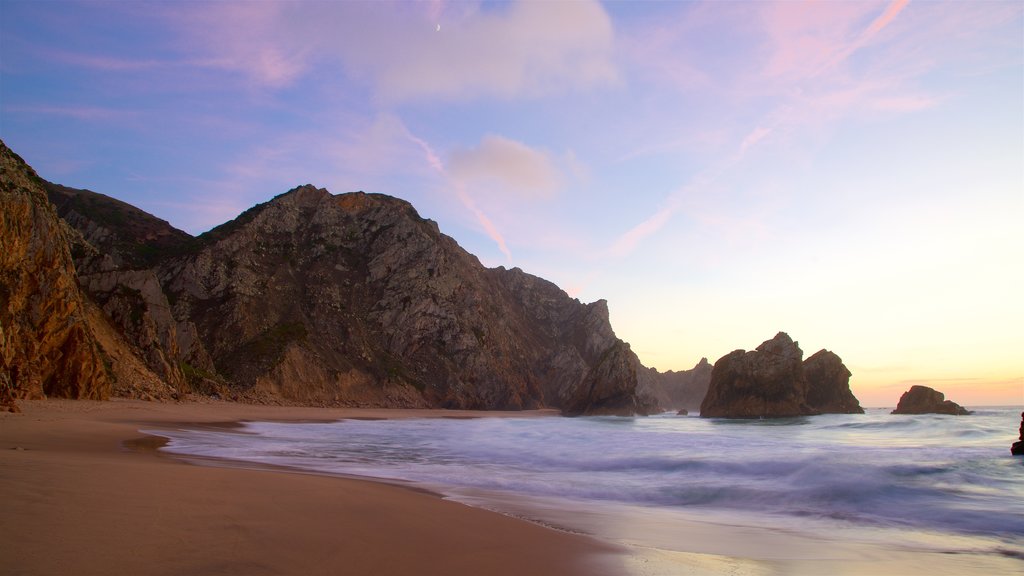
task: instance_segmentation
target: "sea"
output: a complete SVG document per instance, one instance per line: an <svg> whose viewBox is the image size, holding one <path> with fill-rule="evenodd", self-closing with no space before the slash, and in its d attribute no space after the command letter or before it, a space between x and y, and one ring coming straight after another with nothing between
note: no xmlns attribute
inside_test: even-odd
<svg viewBox="0 0 1024 576"><path fill-rule="evenodd" d="M663 559L632 571L637 574L701 573L700 566L709 574L917 573L924 574L1024 574L1024 458L1009 455L1021 420L1021 407L981 407L968 416L890 414L888 409L869 409L864 415L833 415L757 420L710 419L669 414L646 417L484 417L478 418L350 419L326 423L247 422L236 428L187 427L146 431L169 439L163 451L194 460L368 478L425 488L451 499L569 531L585 533L659 556ZM703 557L731 558L731 565L698 564Z"/></svg>

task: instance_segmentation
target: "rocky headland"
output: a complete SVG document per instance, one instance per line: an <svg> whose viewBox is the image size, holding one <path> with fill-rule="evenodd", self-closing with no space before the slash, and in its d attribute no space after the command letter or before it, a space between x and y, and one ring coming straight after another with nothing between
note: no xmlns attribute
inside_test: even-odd
<svg viewBox="0 0 1024 576"><path fill-rule="evenodd" d="M915 385L902 395L895 410L891 414L929 414L927 413L954 415L967 415L971 413L955 402L946 399L943 393L923 385Z"/></svg>
<svg viewBox="0 0 1024 576"><path fill-rule="evenodd" d="M700 408L701 417L752 418L774 418L833 413L864 413L849 387L850 373L837 355L824 349L804 361L802 349L785 332L779 332L773 339L764 342L753 351L736 350L720 358L712 367L709 388Z"/></svg>
<svg viewBox="0 0 1024 576"><path fill-rule="evenodd" d="M196 238L143 211L102 194L46 183L3 144L3 209L0 321L3 361L0 383L5 398L50 396L104 398L111 395L150 399L192 394L255 402L315 405L497 409L556 408L567 414L645 414L657 408L655 400L637 389L642 379L658 379L612 331L607 302L581 303L550 282L516 269L487 268L402 199L360 192L335 195L311 185L297 187Z"/></svg>

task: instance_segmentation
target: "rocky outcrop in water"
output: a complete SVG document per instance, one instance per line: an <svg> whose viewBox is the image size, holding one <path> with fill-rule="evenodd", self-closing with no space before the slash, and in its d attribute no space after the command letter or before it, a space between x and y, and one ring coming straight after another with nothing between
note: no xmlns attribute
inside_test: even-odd
<svg viewBox="0 0 1024 576"><path fill-rule="evenodd" d="M926 386L915 385L902 395L895 410L891 414L926 414L930 413L954 415L967 415L971 413L958 404L946 399L943 393Z"/></svg>
<svg viewBox="0 0 1024 576"><path fill-rule="evenodd" d="M802 370L802 350L787 334L780 332L774 338L763 343L753 351L736 350L724 356L714 364L709 388L700 410L702 417L756 418L767 417L787 417L813 414L818 413L806 404L807 383Z"/></svg>
<svg viewBox="0 0 1024 576"><path fill-rule="evenodd" d="M1011 455L1024 455L1024 411L1021 415L1022 421L1019 430L1019 441L1015 442L1011 445Z"/></svg>
<svg viewBox="0 0 1024 576"><path fill-rule="evenodd" d="M802 349L786 333L780 332L772 339L764 342L753 351L736 350L724 356L716 362L712 370L709 388L700 409L701 417L756 418L788 417L826 413L864 413L848 386L850 373L835 354L822 350L804 362Z"/></svg>
<svg viewBox="0 0 1024 576"><path fill-rule="evenodd" d="M852 374L843 363L840 357L834 353L823 349L806 359L803 364L803 370L807 385L806 403L812 410L822 413L864 414L863 409L849 387L849 380Z"/></svg>
<svg viewBox="0 0 1024 576"><path fill-rule="evenodd" d="M44 193L41 178L4 144L0 141L0 405L13 407L15 398L57 397L103 399L109 394L111 382L93 332L87 321L86 306L79 289L68 243L68 231Z"/></svg>

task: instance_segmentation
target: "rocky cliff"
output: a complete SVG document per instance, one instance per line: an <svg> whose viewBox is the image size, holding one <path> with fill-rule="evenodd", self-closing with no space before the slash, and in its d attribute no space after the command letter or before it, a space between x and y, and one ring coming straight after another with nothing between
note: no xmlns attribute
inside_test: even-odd
<svg viewBox="0 0 1024 576"><path fill-rule="evenodd" d="M634 413L645 409L636 402L632 351L611 331L606 303L581 304L550 283L515 269L487 269L404 201L381 195L358 193L337 195L308 185L294 189L199 237L196 253L167 259L157 269L177 321L194 323L216 370L240 392L303 402L494 409L557 407L568 413Z"/></svg>
<svg viewBox="0 0 1024 576"><path fill-rule="evenodd" d="M93 332L87 321L86 306L79 289L68 243L69 233L43 191L41 178L0 141L0 405L12 406L15 398L35 398L47 396L100 399L110 394L111 382Z"/></svg>
<svg viewBox="0 0 1024 576"><path fill-rule="evenodd" d="M701 417L758 418L787 417L828 413L864 413L848 385L850 373L837 355L823 349L803 362L803 351L785 332L780 332L772 339L764 342L753 351L736 350L722 357L714 365L708 390L700 409Z"/></svg>
<svg viewBox="0 0 1024 576"><path fill-rule="evenodd" d="M580 303L553 284L517 269L488 269L402 200L382 195L358 193L335 195L307 184L250 209L237 218L194 239L132 206L92 192L49 184L50 197L83 238L75 252L82 285L150 371L166 384L165 390L149 390L145 395L166 396L186 392L210 393L240 399L288 403L390 406L436 406L480 409L554 407L568 414L644 413L653 408L636 393L640 361L611 329L606 302Z"/></svg>
<svg viewBox="0 0 1024 576"><path fill-rule="evenodd" d="M943 393L926 386L915 385L902 395L895 410L891 414L924 414L929 413L955 415L967 415L971 413L955 402L946 399Z"/></svg>
<svg viewBox="0 0 1024 576"><path fill-rule="evenodd" d="M650 398L650 402L658 407L658 411L681 411L694 412L699 410L702 402L707 393L711 378L712 366L706 358L702 358L692 369L680 371L669 371L661 373L652 368L640 368L640 392Z"/></svg>

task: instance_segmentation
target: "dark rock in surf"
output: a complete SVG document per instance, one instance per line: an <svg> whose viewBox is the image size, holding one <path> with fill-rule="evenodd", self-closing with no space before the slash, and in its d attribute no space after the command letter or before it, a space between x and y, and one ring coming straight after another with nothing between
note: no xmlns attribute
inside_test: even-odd
<svg viewBox="0 0 1024 576"><path fill-rule="evenodd" d="M915 385L902 395L896 408L891 414L928 414L967 415L971 413L958 404L949 400L946 400L944 394L929 387L920 385Z"/></svg>
<svg viewBox="0 0 1024 576"><path fill-rule="evenodd" d="M809 357L803 364L804 375L807 381L807 393L806 402L813 409L822 413L863 414L864 411L849 387L849 380L852 374L843 363L840 357L833 352L823 349Z"/></svg>
<svg viewBox="0 0 1024 576"><path fill-rule="evenodd" d="M863 413L861 406L849 387L850 373L838 355L826 350L819 351L803 362L803 351L785 332L779 332L773 339L763 343L754 351L737 350L719 359L712 369L709 387L700 411L702 417L759 418L774 418L833 413Z"/></svg>
<svg viewBox="0 0 1024 576"><path fill-rule="evenodd" d="M1019 430L1019 441L1012 444L1011 449L1011 455L1024 455L1024 411L1021 415L1022 419L1021 424Z"/></svg>
<svg viewBox="0 0 1024 576"><path fill-rule="evenodd" d="M764 342L753 351L736 350L720 358L714 365L708 391L701 406L700 415L706 417L748 418L771 418L810 415L820 413L806 403L808 384L803 371L802 350L786 333L780 332L772 339Z"/></svg>

